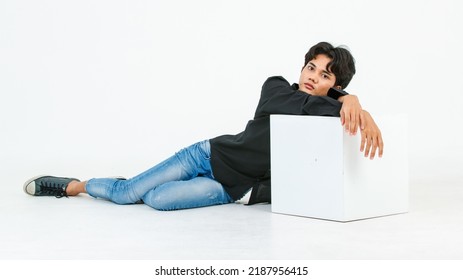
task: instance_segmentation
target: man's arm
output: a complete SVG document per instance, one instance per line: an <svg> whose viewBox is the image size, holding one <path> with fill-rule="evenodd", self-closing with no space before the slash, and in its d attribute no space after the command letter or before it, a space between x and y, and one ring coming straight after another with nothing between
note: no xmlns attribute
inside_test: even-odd
<svg viewBox="0 0 463 280"><path fill-rule="evenodd" d="M319 96L311 95L293 88L283 77L270 77L263 85L259 102L254 118L257 118L274 114L305 115L332 116L338 116L341 109L341 103L335 99L325 96Z"/></svg>

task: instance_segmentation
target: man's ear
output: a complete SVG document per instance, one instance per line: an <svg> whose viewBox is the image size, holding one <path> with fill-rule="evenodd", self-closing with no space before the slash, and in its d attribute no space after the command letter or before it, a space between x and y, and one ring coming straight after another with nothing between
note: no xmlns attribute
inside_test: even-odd
<svg viewBox="0 0 463 280"><path fill-rule="evenodd" d="M342 87L338 85L337 87L336 85L336 88L342 90Z"/></svg>

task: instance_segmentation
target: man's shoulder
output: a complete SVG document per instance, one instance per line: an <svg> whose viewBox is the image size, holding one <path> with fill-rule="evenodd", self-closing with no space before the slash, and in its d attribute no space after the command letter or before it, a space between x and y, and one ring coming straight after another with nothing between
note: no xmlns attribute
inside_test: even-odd
<svg viewBox="0 0 463 280"><path fill-rule="evenodd" d="M266 79L265 84L270 83L275 83L280 84L289 85L289 83L284 77L280 76L272 76Z"/></svg>
<svg viewBox="0 0 463 280"><path fill-rule="evenodd" d="M263 92L272 91L283 88L289 88L290 86L289 82L283 77L281 76L274 76L267 78L267 79L263 85L262 88Z"/></svg>

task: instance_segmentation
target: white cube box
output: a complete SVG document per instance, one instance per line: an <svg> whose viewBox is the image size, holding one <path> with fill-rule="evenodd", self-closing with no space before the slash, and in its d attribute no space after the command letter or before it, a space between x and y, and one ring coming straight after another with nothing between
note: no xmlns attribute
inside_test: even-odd
<svg viewBox="0 0 463 280"><path fill-rule="evenodd" d="M360 132L353 136L345 132L340 122L340 118L334 117L279 115L271 115L271 182L272 212L293 215L346 222L350 221L407 212L409 203L407 132L407 119L406 115L384 116L375 116L375 120L382 133L384 144L384 154L382 158L368 159L360 151Z"/></svg>

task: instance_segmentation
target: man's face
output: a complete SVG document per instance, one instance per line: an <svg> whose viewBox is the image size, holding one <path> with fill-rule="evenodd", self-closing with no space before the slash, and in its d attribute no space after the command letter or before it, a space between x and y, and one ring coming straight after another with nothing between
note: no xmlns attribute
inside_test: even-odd
<svg viewBox="0 0 463 280"><path fill-rule="evenodd" d="M327 95L329 89L335 85L336 79L335 75L326 68L327 64L332 60L324 54L318 55L312 60L307 63L301 72L299 83L299 90L312 95L325 96Z"/></svg>

